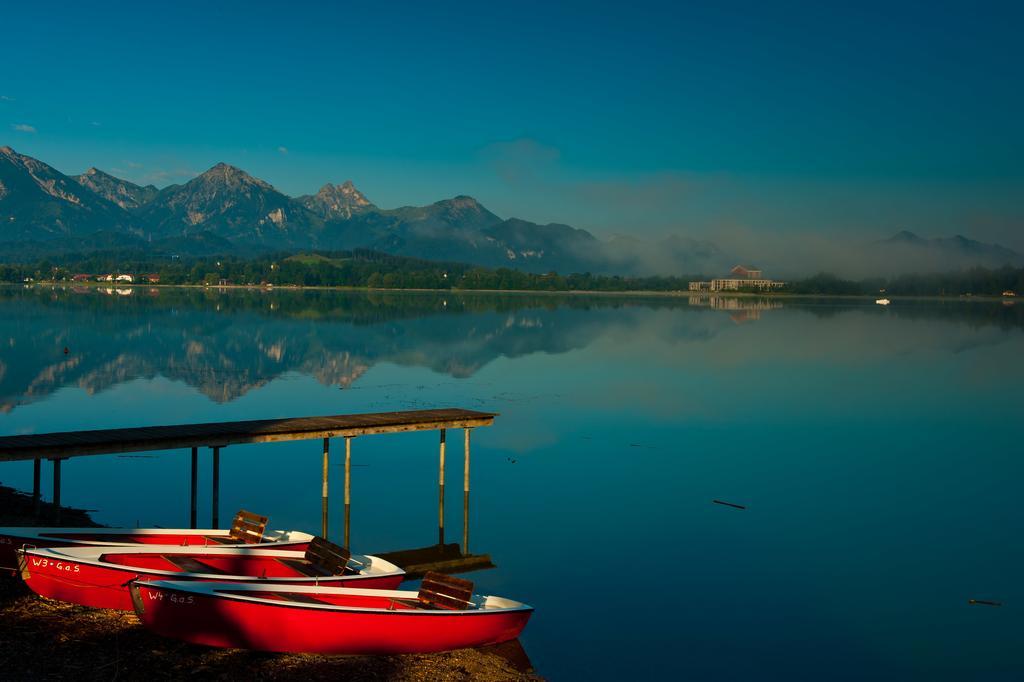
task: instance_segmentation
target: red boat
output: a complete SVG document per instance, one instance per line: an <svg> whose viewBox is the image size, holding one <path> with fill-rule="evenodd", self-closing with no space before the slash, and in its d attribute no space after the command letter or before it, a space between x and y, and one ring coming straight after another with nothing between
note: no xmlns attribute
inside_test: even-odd
<svg viewBox="0 0 1024 682"><path fill-rule="evenodd" d="M472 595L472 582L428 572L419 592L388 590L343 589L311 586L180 582L174 581L132 582L131 593L136 613L147 628L161 635L203 645L293 653L338 654L379 654L424 653L495 644L516 638L525 627L533 608L502 597Z"/></svg>
<svg viewBox="0 0 1024 682"><path fill-rule="evenodd" d="M314 536L298 531L266 531L267 517L240 510L234 518L231 529L227 529L91 528L15 527L0 528L0 568L14 569L17 564L16 550L24 545L40 547L107 546L127 544L189 546L245 545L266 549L304 551Z"/></svg>
<svg viewBox="0 0 1024 682"><path fill-rule="evenodd" d="M222 547L127 547L26 548L19 551L19 565L24 582L39 595L86 606L131 611L133 607L128 585L133 581L179 580L239 583L272 583L276 586L315 585L331 586L354 585L367 588L393 589L399 586L406 573L393 564L377 557L357 555L352 557L348 551L316 537L305 552Z"/></svg>

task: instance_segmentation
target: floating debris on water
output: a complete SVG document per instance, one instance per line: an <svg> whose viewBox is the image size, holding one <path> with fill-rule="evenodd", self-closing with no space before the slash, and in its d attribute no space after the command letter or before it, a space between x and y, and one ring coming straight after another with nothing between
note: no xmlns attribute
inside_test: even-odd
<svg viewBox="0 0 1024 682"><path fill-rule="evenodd" d="M732 503L716 499L712 501L713 503L743 510L746 510L746 506Z"/></svg>
<svg viewBox="0 0 1024 682"><path fill-rule="evenodd" d="M969 599L969 604L976 605L981 605L994 606L998 607L1003 605L1001 602L987 600Z"/></svg>

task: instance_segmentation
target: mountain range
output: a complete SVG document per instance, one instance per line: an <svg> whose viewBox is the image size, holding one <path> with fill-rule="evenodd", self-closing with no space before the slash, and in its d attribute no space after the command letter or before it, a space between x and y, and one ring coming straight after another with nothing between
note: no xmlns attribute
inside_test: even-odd
<svg viewBox="0 0 1024 682"><path fill-rule="evenodd" d="M65 175L45 163L0 146L0 256L8 259L117 248L129 248L186 255L246 255L276 251L371 249L389 254L540 272L586 272L629 275L650 274L720 273L740 261L758 260L758 254L731 254L712 242L673 235L655 242L626 236L602 241L588 231L561 224L543 224L495 215L471 196L458 196L428 205L386 209L376 206L350 182L324 185L316 194L291 197L234 166L221 162L188 182L165 187L141 186L93 168L77 176ZM928 240L904 231L889 239L867 245L870 259L921 264L940 262L945 266L1022 264L1024 257L1010 249L957 236L947 240Z"/></svg>

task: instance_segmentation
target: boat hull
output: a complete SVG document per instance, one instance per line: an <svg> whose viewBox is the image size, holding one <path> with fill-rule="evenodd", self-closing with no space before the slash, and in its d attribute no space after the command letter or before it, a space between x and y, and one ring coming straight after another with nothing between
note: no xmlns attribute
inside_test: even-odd
<svg viewBox="0 0 1024 682"><path fill-rule="evenodd" d="M188 546L217 546L217 539L228 539L228 530L156 529L58 529L42 527L0 528L0 568L14 569L17 565L17 550L26 545L34 547L71 547L127 545L163 545L179 547ZM312 536L285 531L282 536L297 535L301 538L294 541L269 541L243 546L254 549L305 551Z"/></svg>
<svg viewBox="0 0 1024 682"><path fill-rule="evenodd" d="M23 580L32 591L43 597L95 608L132 611L133 606L128 584L134 580L143 581L169 580L166 571L149 571L139 566L106 564L98 565L69 558L37 555L29 551L19 556L19 566ZM404 573L384 575L353 575L322 578L287 578L288 585L326 585L339 586L350 585L370 589L396 589L404 578ZM275 575L264 579L253 575L194 577L187 573L173 574L173 580L209 581L239 583L273 582Z"/></svg>
<svg viewBox="0 0 1024 682"><path fill-rule="evenodd" d="M290 653L329 654L389 654L428 653L496 644L518 637L533 611L529 609L498 611L340 610L309 608L285 602L274 604L225 598L219 595L173 589L154 584L136 583L133 587L137 615L146 627L159 635L208 646Z"/></svg>

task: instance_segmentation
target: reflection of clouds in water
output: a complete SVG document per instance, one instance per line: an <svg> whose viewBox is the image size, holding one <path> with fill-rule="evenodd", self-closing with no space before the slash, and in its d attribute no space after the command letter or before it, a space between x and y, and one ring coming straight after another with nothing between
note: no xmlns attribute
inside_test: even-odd
<svg viewBox="0 0 1024 682"><path fill-rule="evenodd" d="M536 424L533 428L527 429L520 428L496 429L486 435L488 448L505 450L521 454L539 450L546 449L559 443L561 436L557 433Z"/></svg>
<svg viewBox="0 0 1024 682"><path fill-rule="evenodd" d="M721 313L697 323L665 313L657 313L644 320L643 332L635 331L634 338L656 339L658 343L647 347L652 352L661 353L666 362L686 366L696 364L730 368L766 363L824 362L832 366L839 365L853 366L875 364L893 356L916 356L924 353L955 354L970 350L1022 342L1019 329L1006 334L996 326L973 327L955 316L934 318L879 314L873 309L850 306L823 317L793 304L783 309L766 314L756 324L740 326L723 323L729 319ZM695 343L701 347L697 353L678 353L677 346Z"/></svg>
<svg viewBox="0 0 1024 682"><path fill-rule="evenodd" d="M574 406L592 411L597 410L614 415L626 408L630 412L643 412L650 416L660 419L709 419L715 417L707 403L698 394L682 394L681 387L661 385L655 381L647 382L626 379L607 386L607 390L599 391L591 390L578 393L572 397Z"/></svg>

